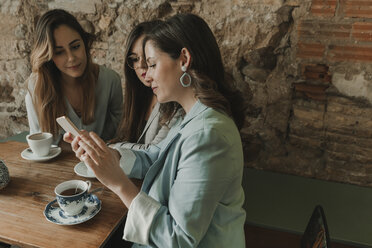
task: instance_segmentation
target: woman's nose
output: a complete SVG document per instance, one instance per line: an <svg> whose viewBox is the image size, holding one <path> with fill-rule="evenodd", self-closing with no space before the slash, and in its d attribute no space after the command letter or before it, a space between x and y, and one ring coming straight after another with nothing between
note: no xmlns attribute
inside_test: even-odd
<svg viewBox="0 0 372 248"><path fill-rule="evenodd" d="M151 76L151 72L150 74L148 69L146 73L145 80L146 82L151 83L153 80Z"/></svg>
<svg viewBox="0 0 372 248"><path fill-rule="evenodd" d="M68 61L73 61L75 58L75 56L73 52L69 51L67 51L67 57Z"/></svg>
<svg viewBox="0 0 372 248"><path fill-rule="evenodd" d="M140 56L139 59L139 67L142 68L146 69L147 68L147 64L143 56Z"/></svg>

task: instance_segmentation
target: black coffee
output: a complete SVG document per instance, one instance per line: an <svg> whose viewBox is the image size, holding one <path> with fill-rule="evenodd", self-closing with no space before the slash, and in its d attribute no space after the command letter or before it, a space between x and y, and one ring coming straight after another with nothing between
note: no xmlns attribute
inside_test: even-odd
<svg viewBox="0 0 372 248"><path fill-rule="evenodd" d="M83 192L83 190L79 188L73 188L65 190L59 194L65 196L70 196L78 194L82 192Z"/></svg>

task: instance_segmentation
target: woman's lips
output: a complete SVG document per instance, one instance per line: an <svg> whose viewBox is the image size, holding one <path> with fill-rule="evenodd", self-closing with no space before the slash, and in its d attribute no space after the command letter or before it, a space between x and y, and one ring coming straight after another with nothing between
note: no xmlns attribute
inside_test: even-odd
<svg viewBox="0 0 372 248"><path fill-rule="evenodd" d="M68 69L75 70L79 69L80 65L79 63L78 65L67 67Z"/></svg>

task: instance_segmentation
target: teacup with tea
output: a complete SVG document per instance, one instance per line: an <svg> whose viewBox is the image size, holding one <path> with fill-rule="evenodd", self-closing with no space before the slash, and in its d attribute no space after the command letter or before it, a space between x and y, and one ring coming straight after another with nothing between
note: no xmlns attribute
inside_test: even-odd
<svg viewBox="0 0 372 248"><path fill-rule="evenodd" d="M28 143L28 144L34 154L39 157L43 157L48 155L53 141L53 135L50 133L46 132L42 132L40 133L36 133L25 136Z"/></svg>
<svg viewBox="0 0 372 248"><path fill-rule="evenodd" d="M74 180L70 180L61 183L55 187L55 192L57 201L61 209L68 215L76 215L82 212L85 203L89 196L89 192L91 185L91 181Z"/></svg>

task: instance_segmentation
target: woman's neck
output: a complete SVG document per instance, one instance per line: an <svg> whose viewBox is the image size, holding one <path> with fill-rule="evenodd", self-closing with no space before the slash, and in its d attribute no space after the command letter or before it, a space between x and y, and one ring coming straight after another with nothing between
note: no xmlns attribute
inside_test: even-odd
<svg viewBox="0 0 372 248"><path fill-rule="evenodd" d="M153 109L157 102L157 98L156 95L153 95L152 99L150 103L146 113L145 119L147 122L149 118Z"/></svg>
<svg viewBox="0 0 372 248"><path fill-rule="evenodd" d="M189 88L185 89L183 96L177 101L182 107L186 113L188 113L197 101L197 99L192 88Z"/></svg>
<svg viewBox="0 0 372 248"><path fill-rule="evenodd" d="M64 74L63 75L62 73L61 78L62 87L67 88L75 88L78 84L78 79L76 78L74 78Z"/></svg>

